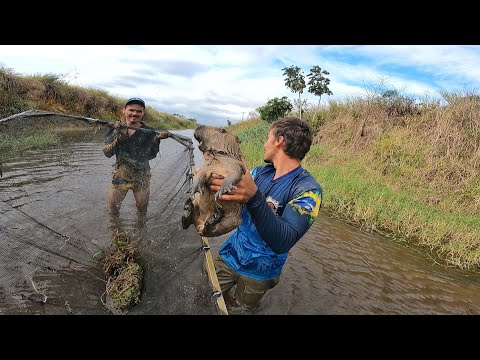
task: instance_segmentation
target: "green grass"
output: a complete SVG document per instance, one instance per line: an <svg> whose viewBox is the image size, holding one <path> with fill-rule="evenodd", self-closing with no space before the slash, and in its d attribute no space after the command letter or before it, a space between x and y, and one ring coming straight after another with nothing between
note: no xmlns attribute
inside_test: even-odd
<svg viewBox="0 0 480 360"><path fill-rule="evenodd" d="M381 154L390 154L383 163L379 162L373 166L357 154L353 155L334 148L326 148L317 144L313 145L303 162L303 166L313 175L322 186L324 193L323 209L331 215L342 218L366 230L380 233L389 237L398 242L419 246L428 250L444 263L464 269L477 269L480 263L480 222L476 214L461 206L440 206L425 200L432 196L432 190L419 179L409 182L404 180L405 173L414 173L415 169L423 164L423 155L427 151L421 143L416 151L409 153L393 150L396 139L385 137L374 145L382 148ZM242 141L242 150L250 168L263 164L263 148L269 124L257 121L245 126L232 128ZM465 190L472 197L480 187L477 181ZM386 164L390 164L386 172L381 168ZM397 161L399 157L406 161ZM448 198L450 194L442 194Z"/></svg>
<svg viewBox="0 0 480 360"><path fill-rule="evenodd" d="M37 149L44 148L59 144L61 139L59 135L55 133L49 132L41 132L34 134L22 134L14 136L7 134L0 134L0 154L12 153L16 153L24 151L30 149Z"/></svg>
<svg viewBox="0 0 480 360"><path fill-rule="evenodd" d="M270 128L270 124L264 121L256 119L239 123L228 128L237 135L241 141L241 148L245 159L250 169L256 166L263 164L263 145L267 139L268 129Z"/></svg>
<svg viewBox="0 0 480 360"><path fill-rule="evenodd" d="M402 242L420 245L428 248L449 263L464 269L469 269L480 266L480 223L477 216L470 214L462 209L443 208L425 203L422 199L427 190L421 187L413 188L409 187L389 186L388 182L395 182L395 174L392 174L388 181L377 173L352 159L346 159L343 163L335 161L320 162L321 157L332 160L339 154L329 154L318 149L320 145L315 145L312 150L323 156L312 156L306 163L306 167L323 187L324 193L324 207L331 214L347 219L365 229L382 233Z"/></svg>

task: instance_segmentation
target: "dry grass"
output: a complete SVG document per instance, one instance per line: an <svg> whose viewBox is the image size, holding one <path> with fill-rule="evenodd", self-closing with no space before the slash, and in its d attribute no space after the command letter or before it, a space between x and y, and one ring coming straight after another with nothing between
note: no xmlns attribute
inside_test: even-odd
<svg viewBox="0 0 480 360"><path fill-rule="evenodd" d="M421 102L411 111L392 111L387 104L371 99L355 99L335 104L316 135L315 145L323 149L322 156L310 156L306 159L312 167L321 160L324 165L338 172L344 167L345 175L338 183L345 181L345 189L355 187L347 178L357 176L359 184L365 185L360 176L369 181L374 190L367 188L361 190L377 200L373 208L365 202L362 206L358 197L350 209L341 205L348 202L344 192L330 204L335 211L356 219L357 223L368 223L371 229L378 228L393 232L429 248L449 263L464 268L480 266L480 244L478 215L480 211L480 97L470 93L451 93L443 93L443 101L435 100ZM387 215L392 204L397 211ZM329 113L329 107L322 109L323 113ZM392 192L385 198L385 192Z"/></svg>
<svg viewBox="0 0 480 360"><path fill-rule="evenodd" d="M442 199L437 197L431 200L440 206L443 201L456 206L468 207L470 213L477 213L480 209L480 196L478 192L480 171L480 103L477 98L469 96L457 96L449 104L441 106L437 103L423 104L418 115L404 116L389 116L387 110L378 104L359 101L355 104L349 104L332 120L326 123L316 137L316 142L329 148L348 152L353 155L360 154L366 164L370 164L379 174L395 176L395 184L401 181L404 186L423 186L432 193L443 194ZM454 200L445 193L458 193Z"/></svg>
<svg viewBox="0 0 480 360"><path fill-rule="evenodd" d="M366 97L350 98L343 101L331 101L328 106L307 111L303 118L310 122L315 132L315 141L303 164L315 177L324 189L324 210L364 229L379 232L391 237L396 241L419 245L428 249L447 264L464 269L478 269L480 265L480 103L480 97L469 92L443 93L443 99L424 99L417 101L397 95L392 97L374 95ZM232 129L242 140L242 150L250 166L260 165L266 130L257 118L234 125Z"/></svg>
<svg viewBox="0 0 480 360"><path fill-rule="evenodd" d="M34 109L57 112L89 117L111 121L120 119L123 105L126 100L109 95L106 91L93 88L87 88L71 85L63 79L63 75L49 74L22 76L10 69L0 68L0 118L4 118L27 110ZM169 114L163 113L147 106L145 121L154 125L159 125L164 129L172 129L193 128L197 125L194 121Z"/></svg>

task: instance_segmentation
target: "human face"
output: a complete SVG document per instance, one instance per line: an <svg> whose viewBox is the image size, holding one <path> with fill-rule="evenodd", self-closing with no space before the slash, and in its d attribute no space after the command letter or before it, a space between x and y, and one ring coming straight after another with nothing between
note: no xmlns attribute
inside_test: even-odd
<svg viewBox="0 0 480 360"><path fill-rule="evenodd" d="M129 104L123 111L123 112L127 125L132 126L139 126L142 119L144 115L144 107L138 104Z"/></svg>
<svg viewBox="0 0 480 360"><path fill-rule="evenodd" d="M277 141L276 140L274 135L274 131L271 129L268 134L268 136L266 141L264 145L264 162L269 163L273 163L274 158L276 151L276 147L275 145Z"/></svg>

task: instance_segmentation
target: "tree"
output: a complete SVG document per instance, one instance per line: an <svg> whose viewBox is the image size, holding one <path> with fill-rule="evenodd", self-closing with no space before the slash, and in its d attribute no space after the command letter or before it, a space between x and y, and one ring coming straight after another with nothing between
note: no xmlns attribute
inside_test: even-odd
<svg viewBox="0 0 480 360"><path fill-rule="evenodd" d="M259 116L259 112L258 114L257 109L253 109L255 110L251 110L248 115L247 119L255 118Z"/></svg>
<svg viewBox="0 0 480 360"><path fill-rule="evenodd" d="M286 67L282 69L284 71L283 75L286 76L285 84L291 91L295 93L299 92L299 101L298 99L300 105L299 110L299 117L301 118L302 114L301 99L301 95L306 86L305 81L305 77L301 68L297 66L291 65L290 67Z"/></svg>
<svg viewBox="0 0 480 360"><path fill-rule="evenodd" d="M276 97L272 99L268 100L267 104L263 106L256 109L260 115L261 118L266 121L271 123L281 117L285 117L287 113L289 113L293 108L293 107L289 99L285 95L281 98Z"/></svg>
<svg viewBox="0 0 480 360"><path fill-rule="evenodd" d="M399 91L395 89L386 90L381 94L380 103L385 106L387 110L388 116L399 116L416 115L420 112L414 98L409 97L401 95Z"/></svg>
<svg viewBox="0 0 480 360"><path fill-rule="evenodd" d="M322 70L319 66L316 65L310 69L310 73L306 76L309 78L308 84L309 86L308 91L316 96L319 96L319 100L317 110L320 106L321 97L323 94L332 95L334 94L329 90L328 86L331 80L322 75L330 75L326 70ZM312 118L312 122L315 119L316 113L316 109Z"/></svg>
<svg viewBox="0 0 480 360"><path fill-rule="evenodd" d="M231 126L232 124L230 120L228 118L227 120L227 126Z"/></svg>
<svg viewBox="0 0 480 360"><path fill-rule="evenodd" d="M293 101L294 111L299 111L300 107L302 108L302 113L305 113L310 110L310 106L311 104L306 100L308 99L302 99L302 100L300 103L298 98Z"/></svg>

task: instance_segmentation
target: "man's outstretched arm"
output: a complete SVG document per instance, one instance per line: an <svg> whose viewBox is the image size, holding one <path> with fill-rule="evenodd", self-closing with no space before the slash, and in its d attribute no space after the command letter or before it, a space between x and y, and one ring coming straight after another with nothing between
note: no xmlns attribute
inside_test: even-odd
<svg viewBox="0 0 480 360"><path fill-rule="evenodd" d="M104 144L102 149L104 153L108 158L112 157L115 153L117 142L116 138L114 135L114 129L110 128L107 134L107 137Z"/></svg>
<svg viewBox="0 0 480 360"><path fill-rule="evenodd" d="M106 140L102 149L105 155L110 158L116 153L116 149L119 141L123 141L127 136L125 132L120 131L121 122L117 121L108 131L106 136Z"/></svg>

